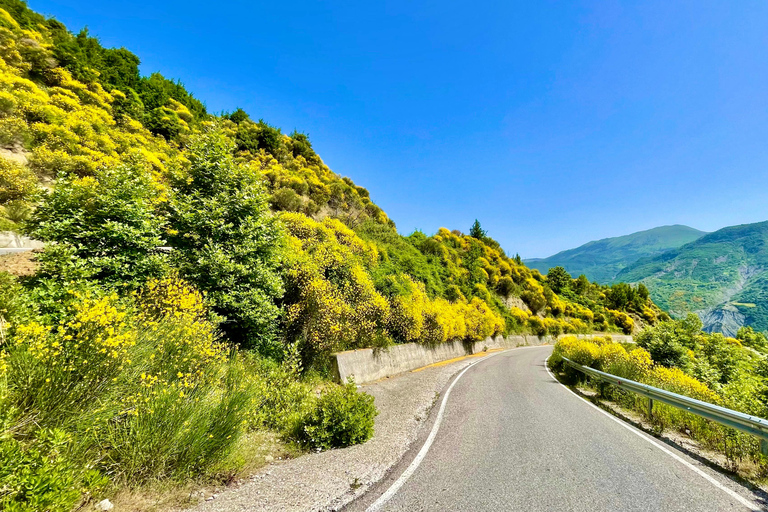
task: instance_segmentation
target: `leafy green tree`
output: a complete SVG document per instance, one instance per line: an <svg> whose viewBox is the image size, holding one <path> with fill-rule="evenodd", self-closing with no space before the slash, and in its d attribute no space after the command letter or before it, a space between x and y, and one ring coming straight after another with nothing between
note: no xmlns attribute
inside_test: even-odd
<svg viewBox="0 0 768 512"><path fill-rule="evenodd" d="M476 219L472 226L471 226L469 234L470 236L479 240L483 240L486 236L487 232L481 228L480 222Z"/></svg>
<svg viewBox="0 0 768 512"><path fill-rule="evenodd" d="M239 124L246 120L250 120L249 115L241 108L237 108L236 110L227 116L230 120L237 124Z"/></svg>
<svg viewBox="0 0 768 512"><path fill-rule="evenodd" d="M653 360L661 365L669 367L678 367L685 368L688 363L687 350L686 345L688 341L684 338L687 336L686 327L681 328L680 324L675 321L667 321L645 329L635 336L635 340L639 346L649 351Z"/></svg>
<svg viewBox="0 0 768 512"><path fill-rule="evenodd" d="M282 135L281 130L268 124L261 118L258 123L258 130L257 139L259 148L264 150L276 157L280 156L282 143Z"/></svg>
<svg viewBox="0 0 768 512"><path fill-rule="evenodd" d="M739 328L736 338L744 345L755 349L761 352L768 352L768 339L764 333L757 332L751 327L746 326Z"/></svg>
<svg viewBox="0 0 768 512"><path fill-rule="evenodd" d="M267 196L256 172L246 166L236 163L232 155L233 143L218 129L212 129L192 138L186 155L190 164L174 173L169 208L171 227L169 241L174 249L174 261L182 277L204 292L218 314L225 318L222 327L231 338L245 346L259 349L262 353L280 356L275 334L280 311L275 301L283 295L283 285L278 273L279 251L284 234L269 210Z"/></svg>
<svg viewBox="0 0 768 512"><path fill-rule="evenodd" d="M144 121L144 106L138 94L132 88L127 88L125 92L120 91L113 94L114 100L112 105L114 117L118 121L123 121L127 118L131 118L140 121Z"/></svg>
<svg viewBox="0 0 768 512"><path fill-rule="evenodd" d="M55 189L34 212L29 223L32 236L50 244L44 252L55 251L56 246L63 247L82 263L84 270L97 280L115 287L135 288L143 284L148 277L158 275L162 267L156 248L162 245L163 218L157 215L153 202L156 192L149 169L136 158L113 167L99 169L93 177L64 176L60 178Z"/></svg>
<svg viewBox="0 0 768 512"><path fill-rule="evenodd" d="M205 107L201 102L193 97L184 87L180 82L167 79L159 73L154 73L148 77L142 77L136 90L139 94L146 109L150 111L157 108L168 106L169 99L173 99L186 106L196 119L204 118L207 115Z"/></svg>
<svg viewBox="0 0 768 512"><path fill-rule="evenodd" d="M582 273L577 279L575 279L572 285L573 290L579 295L585 296L590 288L590 283L587 277Z"/></svg>
<svg viewBox="0 0 768 512"><path fill-rule="evenodd" d="M567 288L570 286L572 278L563 266L556 266L558 267L550 268L547 274L547 281L551 289L556 293L560 294Z"/></svg>
<svg viewBox="0 0 768 512"><path fill-rule="evenodd" d="M307 135L294 130L294 131L290 136L292 140L292 151L294 157L301 155L306 160L311 163L316 163L317 157L314 151Z"/></svg>
<svg viewBox="0 0 768 512"><path fill-rule="evenodd" d="M171 109L166 107L159 107L150 111L146 117L145 122L146 127L154 134L162 136L167 140L175 139L183 130L183 124L177 113Z"/></svg>

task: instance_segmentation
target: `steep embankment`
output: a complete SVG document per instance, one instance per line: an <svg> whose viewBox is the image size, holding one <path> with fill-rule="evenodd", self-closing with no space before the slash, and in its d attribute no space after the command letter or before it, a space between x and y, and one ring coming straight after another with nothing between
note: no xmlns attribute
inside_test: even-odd
<svg viewBox="0 0 768 512"><path fill-rule="evenodd" d="M659 227L622 236L592 241L579 247L561 252L549 257L524 260L527 265L544 273L550 268L562 266L573 276L584 274L588 279L604 284L614 282L621 270L642 258L655 256L668 250L678 248L701 237L707 233L682 225L672 225Z"/></svg>
<svg viewBox="0 0 768 512"><path fill-rule="evenodd" d="M620 272L617 278L628 282L642 282L650 289L652 298L663 308L676 315L694 312L700 315L708 332L719 331L731 336L744 324L761 331L768 329L768 249L768 221L724 228L704 236L693 242L655 257L641 260Z"/></svg>

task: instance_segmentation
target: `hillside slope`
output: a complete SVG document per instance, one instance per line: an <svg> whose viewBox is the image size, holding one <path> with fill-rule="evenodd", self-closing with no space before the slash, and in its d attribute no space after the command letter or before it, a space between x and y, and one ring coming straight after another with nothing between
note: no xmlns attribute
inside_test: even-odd
<svg viewBox="0 0 768 512"><path fill-rule="evenodd" d="M768 330L768 272L768 221L729 227L713 232L679 248L654 257L640 260L619 273L617 279L629 282L642 282L650 289L652 298L662 307L674 315L683 315L688 312L696 312L703 320L707 331L718 331L733 336L741 325L748 325L759 331Z"/></svg>
<svg viewBox="0 0 768 512"><path fill-rule="evenodd" d="M431 237L418 232L406 237L397 233L390 218L372 201L367 190L326 167L306 135L295 131L289 135L261 120L255 121L243 110L215 116L181 84L156 73L148 77L139 76L139 58L126 49L107 49L85 31L73 34L59 22L33 12L21 0L0 0L0 81L0 146L6 148L0 163L0 219L7 230L24 224L26 216L39 227L34 233L44 241L69 244L73 231L60 232L39 226L68 226L81 207L78 197L116 193L110 172L125 173L123 163L148 171L153 184L142 208L154 230L147 235L157 243L180 247L193 241L180 221L172 198L191 193L197 183L209 183L191 196L197 199L214 191L211 175L185 176L201 165L198 151L217 156L216 172L228 169L243 183L257 181L265 190L269 207L285 228L284 240L271 242L276 246L287 244L293 249L280 261L281 285L275 284L270 291L256 290L272 304L261 304L276 317L268 332L234 340L252 346L254 338L286 345L300 340L307 365L329 351L406 341L434 342L457 338L478 338L513 330L546 333L632 330L639 322L654 321L659 311L642 293L619 291L611 301L605 288L568 280L554 293L544 276L505 254L497 242L484 235L470 236L443 228ZM97 261L93 247L106 242L96 239L72 245L73 254L83 261ZM214 292L191 265L184 271L213 300ZM66 183L68 208L54 207L65 198L40 191L40 185L55 190ZM122 282L111 268L98 267L93 275L104 276L110 287ZM129 256L130 264L155 258L143 250ZM213 308L227 318L233 304ZM237 332L237 322L227 322L230 332ZM41 210L54 217L40 221ZM94 214L88 209L78 222ZM121 246L115 246L111 254L121 254ZM142 285L133 278L129 288ZM222 305L227 294L219 289Z"/></svg>
<svg viewBox="0 0 768 512"><path fill-rule="evenodd" d="M527 265L544 273L550 268L562 265L573 277L583 274L590 280L605 284L613 282L621 270L642 258L655 256L668 250L678 248L703 236L705 232L681 225L672 225L659 227L622 236L592 241L579 247L561 252L549 257L523 260Z"/></svg>

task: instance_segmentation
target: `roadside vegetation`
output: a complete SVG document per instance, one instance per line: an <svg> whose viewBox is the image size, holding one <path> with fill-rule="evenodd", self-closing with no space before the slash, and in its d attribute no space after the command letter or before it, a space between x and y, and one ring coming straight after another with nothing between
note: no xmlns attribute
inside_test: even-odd
<svg viewBox="0 0 768 512"><path fill-rule="evenodd" d="M565 365L562 356L582 365L762 418L768 417L768 340L764 334L755 332L749 327L740 329L737 338L727 338L718 333L703 333L701 321L693 314L685 319L660 322L635 336L637 345L611 342L610 338L589 340L566 337L559 339L549 360L550 367L561 375L567 384L585 383L585 375ZM599 395L646 416L659 432L669 428L699 441L704 447L724 453L734 469L739 463L746 463L758 468L753 475L762 478L768 477L768 459L760 453L760 439L661 403L655 403L649 417L648 399L598 382L597 387Z"/></svg>
<svg viewBox="0 0 768 512"><path fill-rule="evenodd" d="M364 442L372 436L376 410L371 397L350 384L331 383L330 356L335 351L408 342L432 344L512 333L547 334L630 331L667 317L649 300L645 287L601 286L556 267L545 276L507 255L476 221L467 234L443 229L430 236L418 231L403 237L365 189L333 173L314 151L306 134L286 133L239 110L215 117L179 83L157 74L140 77L137 57L124 49L105 49L85 31L73 35L59 22L34 13L20 0L0 0L0 229L23 233L46 243L30 266L16 265L0 275L0 509L67 511L121 489L233 475L249 464L243 444L265 432L296 450L329 449Z"/></svg>

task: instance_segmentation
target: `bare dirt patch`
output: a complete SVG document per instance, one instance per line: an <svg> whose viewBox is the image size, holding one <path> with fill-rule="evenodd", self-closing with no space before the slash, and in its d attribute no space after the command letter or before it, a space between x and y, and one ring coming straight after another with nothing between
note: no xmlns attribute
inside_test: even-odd
<svg viewBox="0 0 768 512"><path fill-rule="evenodd" d="M0 272L7 272L15 276L20 277L33 275L35 272L37 267L36 256L36 251L28 251L26 252L14 253L10 254L0 255Z"/></svg>

